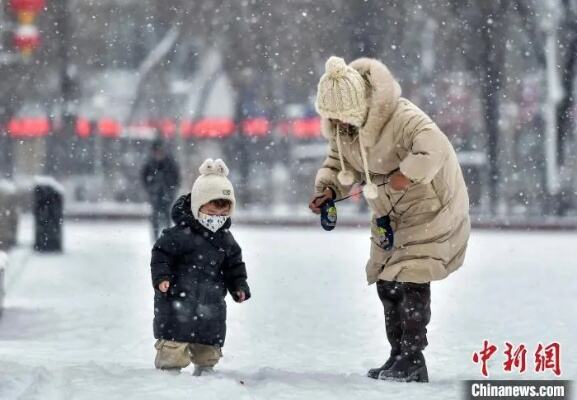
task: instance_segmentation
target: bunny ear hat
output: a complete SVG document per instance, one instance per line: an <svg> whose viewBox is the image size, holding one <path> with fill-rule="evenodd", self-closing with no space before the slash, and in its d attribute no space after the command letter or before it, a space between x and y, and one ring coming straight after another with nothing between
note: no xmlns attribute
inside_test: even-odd
<svg viewBox="0 0 577 400"><path fill-rule="evenodd" d="M231 203L230 215L234 212L236 202L233 185L228 178L229 170L224 161L220 159L214 160L209 158L204 161L199 168L200 175L195 181L191 190L191 210L195 218L198 219L199 210L203 205L208 203L213 200L222 199L229 200Z"/></svg>

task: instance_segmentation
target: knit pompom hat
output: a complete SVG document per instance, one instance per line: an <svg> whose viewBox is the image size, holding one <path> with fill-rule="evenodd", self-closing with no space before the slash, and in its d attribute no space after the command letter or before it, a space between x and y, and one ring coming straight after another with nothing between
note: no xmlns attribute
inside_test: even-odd
<svg viewBox="0 0 577 400"><path fill-rule="evenodd" d="M232 184L228 178L229 170L222 159L213 160L209 158L204 161L199 168L200 175L193 184L191 192L191 210L195 218L198 219L199 210L203 205L208 203L213 200L222 199L231 201L230 216L234 212L236 201L234 191Z"/></svg>
<svg viewBox="0 0 577 400"><path fill-rule="evenodd" d="M325 67L326 71L319 81L315 107L321 117L329 119L336 119L342 122L350 124L360 128L364 125L368 111L368 106L366 96L367 89L364 79L357 70L347 65L342 58L332 56L327 61ZM364 142L363 136L359 134L359 146L366 182L362 192L369 201L378 198L378 187L372 182L368 162L368 157ZM354 174L346 169L342 148L340 128L340 124L336 124L336 142L341 168L337 176L340 183L345 186L351 186L354 182Z"/></svg>
<svg viewBox="0 0 577 400"><path fill-rule="evenodd" d="M368 108L366 98L366 89L364 80L358 71L348 66L342 58L332 56L327 61L325 65L325 72L319 80L317 95L315 105L316 110L322 117L330 119L337 119L341 121L358 127L362 126L366 118Z"/></svg>

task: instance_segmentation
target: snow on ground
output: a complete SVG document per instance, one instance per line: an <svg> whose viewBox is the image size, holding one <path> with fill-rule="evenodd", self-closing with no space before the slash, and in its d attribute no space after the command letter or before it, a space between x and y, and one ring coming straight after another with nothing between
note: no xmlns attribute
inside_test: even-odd
<svg viewBox="0 0 577 400"><path fill-rule="evenodd" d="M193 378L189 367L176 377L153 369L152 306L153 293L149 280L149 230L145 222L69 222L66 227L65 253L57 256L30 252L30 229L23 229L24 245L12 253L6 280L7 288L6 309L0 321L0 399L321 399L461 399L461 380L481 378L479 366L471 362L472 353L480 350L484 338L502 347L504 342L525 343L531 354L538 342L560 341L563 352L563 378L573 379L577 374L574 340L577 290L574 251L576 233L522 233L474 232L465 266L447 280L433 284L432 318L426 355L431 383L409 384L374 381L363 376L368 368L382 364L387 352L383 318L375 287L365 285L364 263L368 253L367 231L363 229L338 229L327 234L319 229L279 229L239 227L233 231L244 250L254 297L242 306L229 301L228 337L216 376ZM488 364L492 378L553 378L552 373L504 374L502 366L502 351ZM532 356L528 357L528 370L532 370Z"/></svg>

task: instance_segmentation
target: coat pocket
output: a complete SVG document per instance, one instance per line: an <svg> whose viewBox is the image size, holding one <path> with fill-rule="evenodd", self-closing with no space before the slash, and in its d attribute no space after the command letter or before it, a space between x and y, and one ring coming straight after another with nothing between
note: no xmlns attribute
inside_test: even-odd
<svg viewBox="0 0 577 400"><path fill-rule="evenodd" d="M433 214L437 212L441 209L441 203L431 183L425 184L413 184L405 191L396 191L387 184L387 192L390 197L392 205L392 210L391 215L394 219L398 219L402 218L404 223L408 219L421 214Z"/></svg>

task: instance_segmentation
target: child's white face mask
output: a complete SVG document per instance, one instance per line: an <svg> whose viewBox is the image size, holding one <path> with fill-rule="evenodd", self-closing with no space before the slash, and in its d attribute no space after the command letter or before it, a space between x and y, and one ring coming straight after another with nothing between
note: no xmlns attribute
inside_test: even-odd
<svg viewBox="0 0 577 400"><path fill-rule="evenodd" d="M198 217L198 222L210 231L215 232L219 230L226 222L228 220L229 216L210 215L199 212Z"/></svg>

